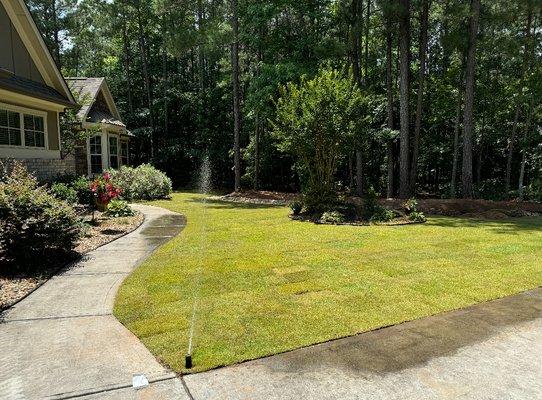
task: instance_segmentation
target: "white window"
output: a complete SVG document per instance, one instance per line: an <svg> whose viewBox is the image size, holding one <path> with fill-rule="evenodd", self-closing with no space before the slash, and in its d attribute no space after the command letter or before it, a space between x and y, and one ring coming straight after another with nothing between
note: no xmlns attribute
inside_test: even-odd
<svg viewBox="0 0 542 400"><path fill-rule="evenodd" d="M89 139L90 161L90 169L91 174L98 174L103 171L102 162L102 150L101 135L95 135Z"/></svg>
<svg viewBox="0 0 542 400"><path fill-rule="evenodd" d="M46 113L15 106L0 104L0 146L8 146L26 148L45 149L47 146Z"/></svg>
<svg viewBox="0 0 542 400"><path fill-rule="evenodd" d="M45 148L45 138L44 117L32 115L28 114L24 114L24 141L26 147L34 147Z"/></svg>
<svg viewBox="0 0 542 400"><path fill-rule="evenodd" d="M118 138L115 136L110 136L109 139L109 149L110 167L116 169L119 167L118 159L119 159Z"/></svg>
<svg viewBox="0 0 542 400"><path fill-rule="evenodd" d="M120 154L121 160L121 165L128 165L129 163L129 151L128 142L124 140L122 141L121 142Z"/></svg>
<svg viewBox="0 0 542 400"><path fill-rule="evenodd" d="M21 119L20 113L0 108L0 145L18 146L22 146L21 134L20 117Z"/></svg>

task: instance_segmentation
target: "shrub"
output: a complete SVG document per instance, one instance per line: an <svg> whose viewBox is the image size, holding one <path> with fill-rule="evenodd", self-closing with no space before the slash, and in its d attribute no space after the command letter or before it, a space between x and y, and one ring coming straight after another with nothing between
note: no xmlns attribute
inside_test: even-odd
<svg viewBox="0 0 542 400"><path fill-rule="evenodd" d="M370 187L365 195L363 199L362 210L362 217L367 220L370 220L376 213L381 212L382 208L378 202L378 193L373 189L375 188Z"/></svg>
<svg viewBox="0 0 542 400"><path fill-rule="evenodd" d="M414 198L410 198L412 199L408 199L403 205L403 207L407 215L411 214L412 212L416 212L417 210L418 203L416 199Z"/></svg>
<svg viewBox="0 0 542 400"><path fill-rule="evenodd" d="M130 207L126 201L115 199L110 202L107 207L104 215L117 218L118 217L124 217L131 216L135 215L135 211Z"/></svg>
<svg viewBox="0 0 542 400"><path fill-rule="evenodd" d="M143 164L135 168L124 166L117 170L110 170L111 181L123 189L122 198L126 200L149 200L167 198L170 196L172 189L172 183L170 178L166 174L149 164Z"/></svg>
<svg viewBox="0 0 542 400"><path fill-rule="evenodd" d="M426 220L427 220L425 216L422 212L414 211L415 212L411 212L408 216L409 220L415 222L426 222Z"/></svg>
<svg viewBox="0 0 542 400"><path fill-rule="evenodd" d="M344 223L345 219L344 215L341 213L337 211L329 211L323 213L320 219L320 222L323 223L337 224Z"/></svg>
<svg viewBox="0 0 542 400"><path fill-rule="evenodd" d="M336 194L336 172L341 160L357 134L361 131L360 127L362 119L361 114L362 95L358 87L352 84L351 78L333 69L323 69L312 79L303 77L299 84L291 83L280 89L280 97L276 103L276 118L273 122L273 134L277 141L278 149L291 154L296 158L298 169L302 174L304 202L308 212L324 211L335 202Z"/></svg>
<svg viewBox="0 0 542 400"><path fill-rule="evenodd" d="M80 224L72 207L65 201L59 199L49 193L45 187L38 186L36 179L20 163L16 163L11 173L3 177L0 187L0 257L7 261L11 261L19 267L25 267L43 265L44 259L51 251L68 251L73 249L80 232Z"/></svg>
<svg viewBox="0 0 542 400"><path fill-rule="evenodd" d="M78 200L77 192L71 187L64 183L55 183L50 187L50 192L57 198L65 201L71 204L77 204Z"/></svg>
<svg viewBox="0 0 542 400"><path fill-rule="evenodd" d="M370 219L371 222L386 222L390 221L395 218L396 215L394 211L379 206Z"/></svg>
<svg viewBox="0 0 542 400"><path fill-rule="evenodd" d="M303 204L299 201L292 201L289 205L289 206L292 211L293 215L299 215L301 212L303 208Z"/></svg>
<svg viewBox="0 0 542 400"><path fill-rule="evenodd" d="M82 176L71 182L71 187L75 190L77 197L77 202L82 205L92 205L94 201L94 195L91 189L89 180Z"/></svg>

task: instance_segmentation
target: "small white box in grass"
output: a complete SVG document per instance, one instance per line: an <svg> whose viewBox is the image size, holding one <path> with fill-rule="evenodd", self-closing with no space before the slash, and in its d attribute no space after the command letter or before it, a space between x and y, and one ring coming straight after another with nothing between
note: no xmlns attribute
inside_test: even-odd
<svg viewBox="0 0 542 400"><path fill-rule="evenodd" d="M144 374L135 374L137 375L133 375L132 385L135 390L140 389L148 386L149 384L148 380L145 376Z"/></svg>

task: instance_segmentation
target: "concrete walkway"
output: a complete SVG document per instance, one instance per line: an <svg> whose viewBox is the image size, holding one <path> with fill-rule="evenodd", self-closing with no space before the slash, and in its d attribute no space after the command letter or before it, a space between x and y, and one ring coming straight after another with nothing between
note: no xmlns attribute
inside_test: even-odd
<svg viewBox="0 0 542 400"><path fill-rule="evenodd" d="M0 324L0 400L29 399L63 399L74 398L95 399L188 399L182 383L174 374L160 364L140 342L112 316L114 297L119 286L129 273L155 249L181 231L186 222L182 216L157 207L137 205L133 207L145 214L145 223L135 231L89 253L80 261L63 273L54 277L21 302L4 314L4 322ZM151 383L148 387L137 391L132 388L133 374L144 374Z"/></svg>
<svg viewBox="0 0 542 400"><path fill-rule="evenodd" d="M413 400L436 399L503 400L542 400L542 288L529 292L456 311L379 330L229 367L183 377L193 397L198 400L241 399L291 400L306 399Z"/></svg>

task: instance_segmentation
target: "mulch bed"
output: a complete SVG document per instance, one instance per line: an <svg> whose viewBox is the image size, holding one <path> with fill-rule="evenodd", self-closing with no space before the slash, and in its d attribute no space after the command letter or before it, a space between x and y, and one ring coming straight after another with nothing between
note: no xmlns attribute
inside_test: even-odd
<svg viewBox="0 0 542 400"><path fill-rule="evenodd" d="M226 201L250 204L260 204L283 205L287 205L294 200L299 199L299 194L295 193L278 192L270 191L263 191L247 190L245 191L235 192L222 196L215 197L216 199Z"/></svg>
<svg viewBox="0 0 542 400"><path fill-rule="evenodd" d="M76 260L84 254L116 239L134 230L141 225L144 219L143 214L139 213L131 217L109 218L104 216L100 213L96 211L94 222L90 223L92 219L92 214L83 214L84 221L88 223L87 227L73 252L62 254L60 258L58 256L53 259L44 261L44 266L39 273L29 274L18 274L10 276L0 276L0 311L9 307L30 293L50 278L68 263Z"/></svg>
<svg viewBox="0 0 542 400"><path fill-rule="evenodd" d="M435 215L452 216L481 219L503 219L530 216L542 215L542 203L535 202L503 201L495 201L475 199L418 199L418 210L428 215ZM251 204L264 204L287 205L292 201L299 198L299 194L295 193L291 193L247 190L218 197L216 199L224 201L237 202ZM398 199L381 199L380 204L390 209L401 210L404 200ZM356 197L351 197L352 201L360 204L363 199Z"/></svg>
<svg viewBox="0 0 542 400"><path fill-rule="evenodd" d="M474 199L418 199L418 210L423 212L427 215L432 215L455 216L469 218L494 219L503 219L530 216L534 216L542 214L542 203L532 202L506 201L494 201ZM382 205L391 208L396 208L401 206L402 200L396 199L384 199L380 201Z"/></svg>

